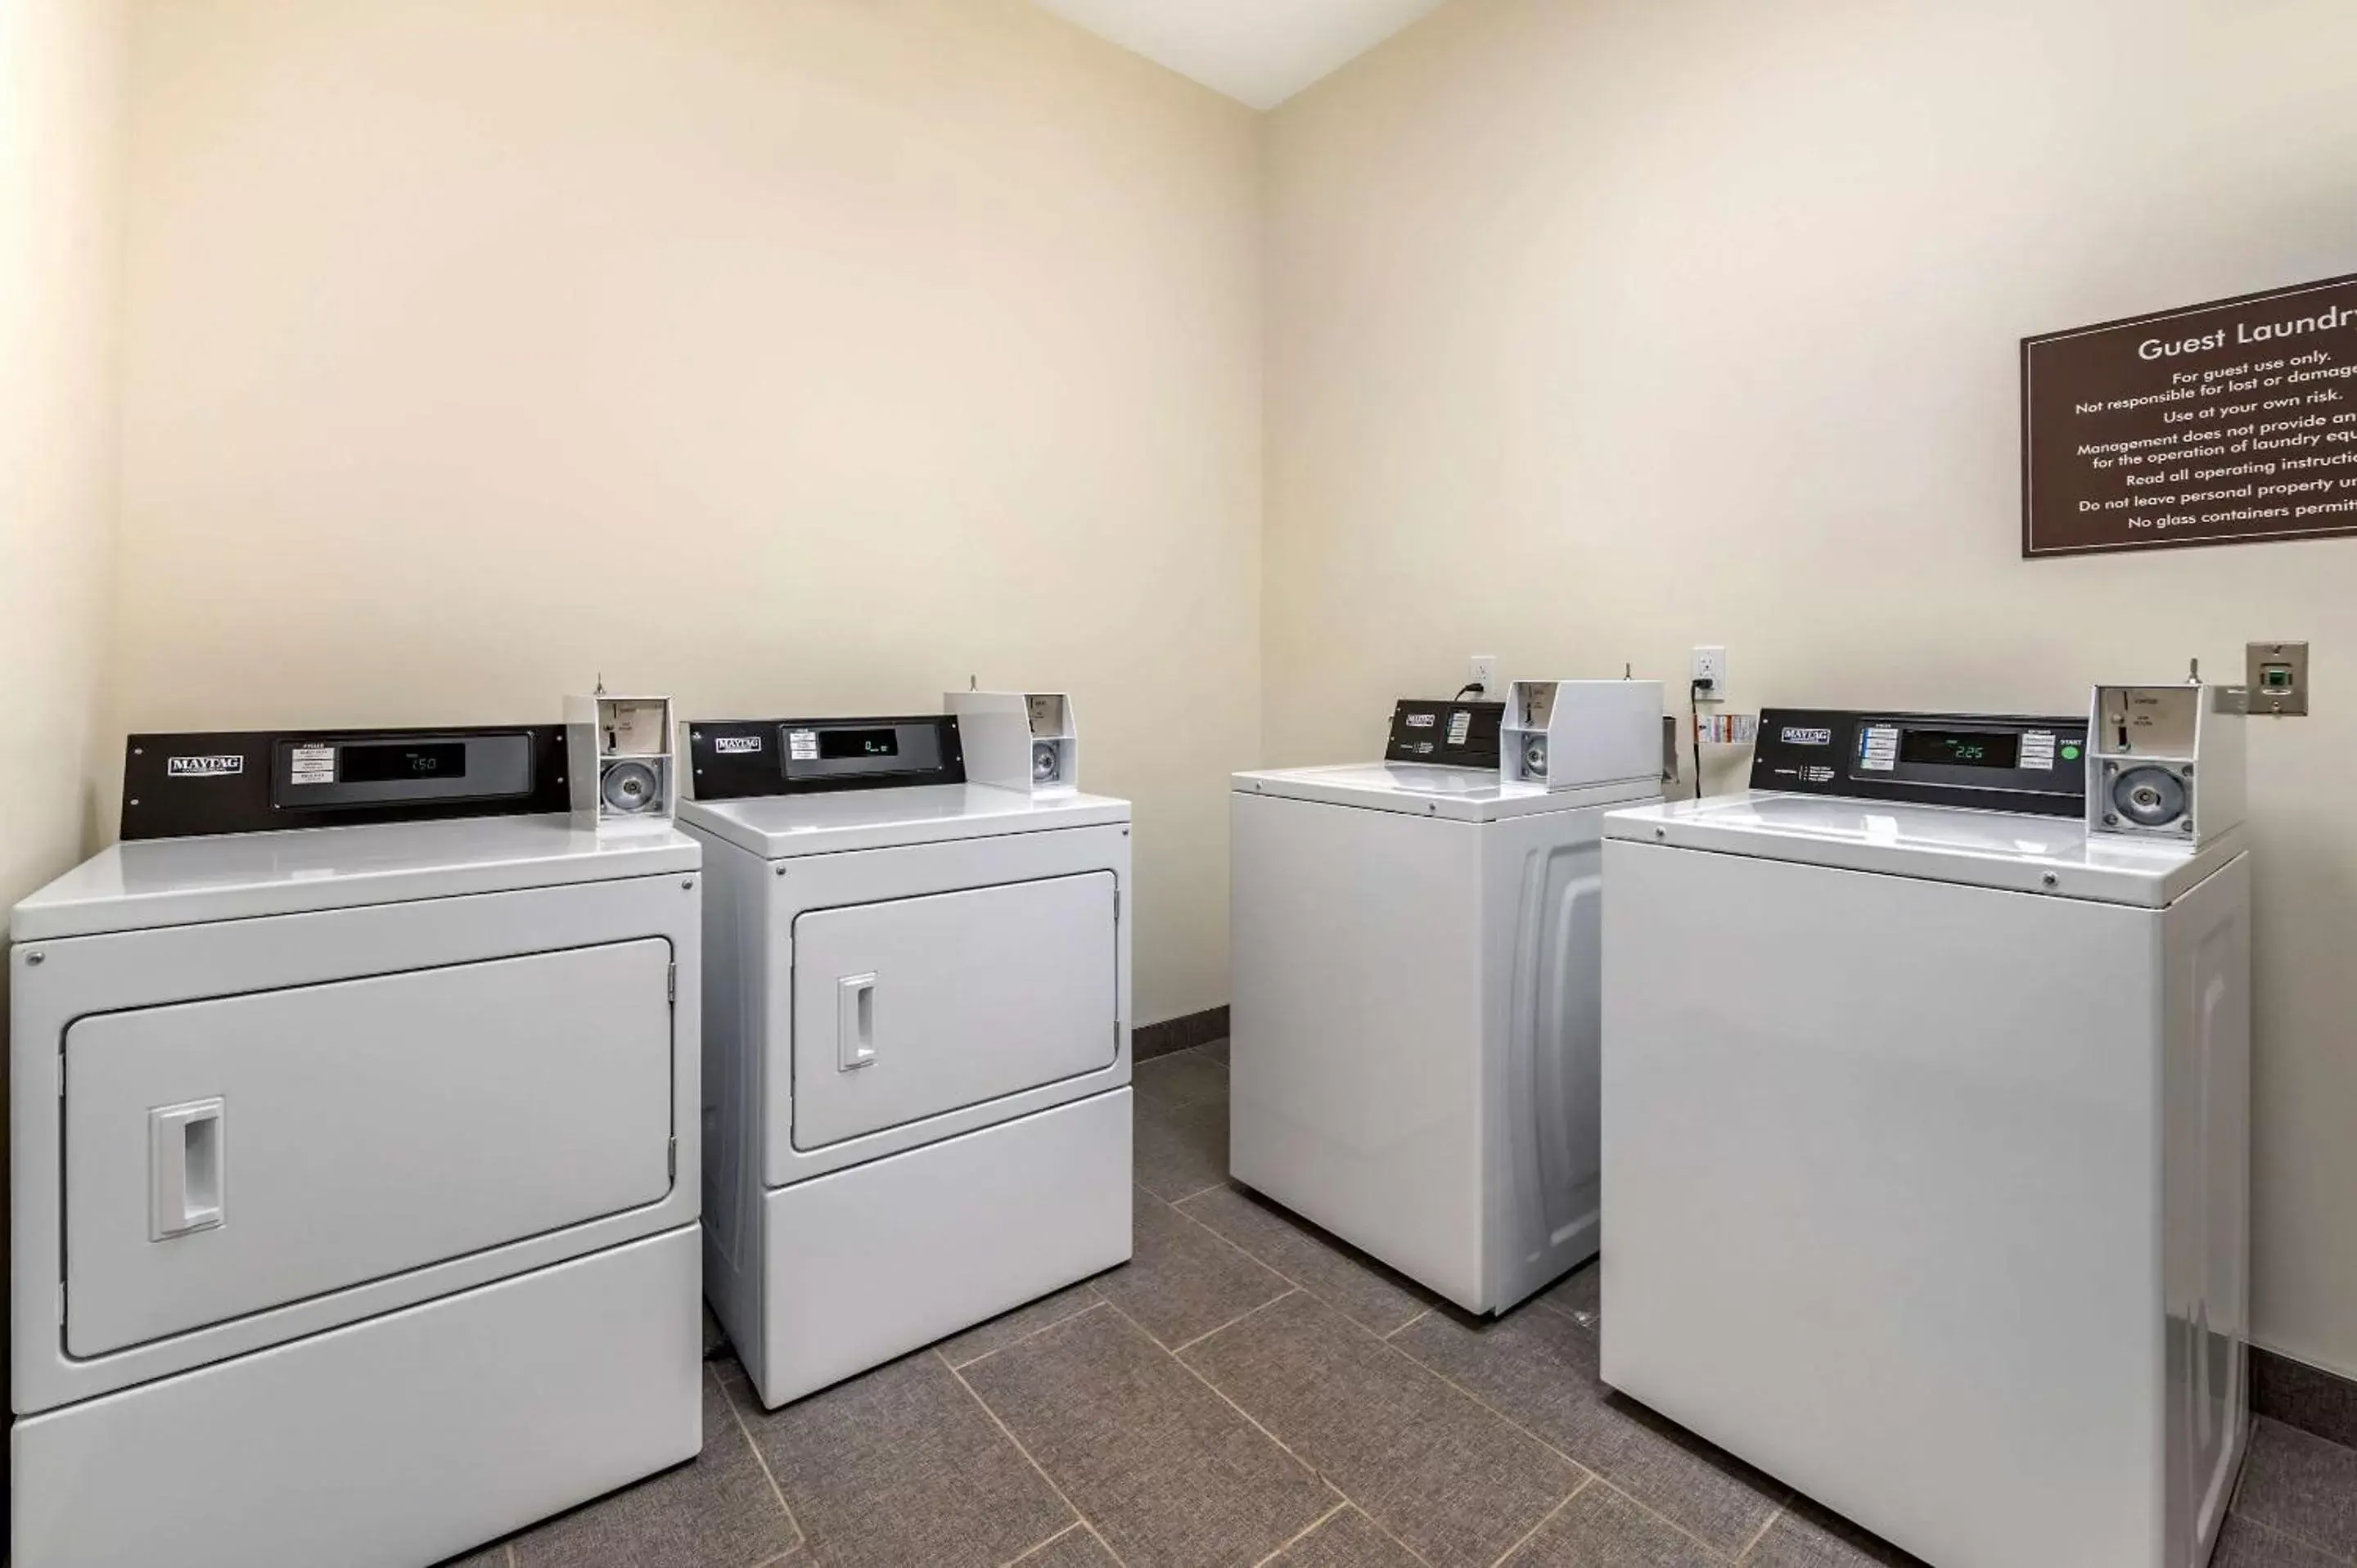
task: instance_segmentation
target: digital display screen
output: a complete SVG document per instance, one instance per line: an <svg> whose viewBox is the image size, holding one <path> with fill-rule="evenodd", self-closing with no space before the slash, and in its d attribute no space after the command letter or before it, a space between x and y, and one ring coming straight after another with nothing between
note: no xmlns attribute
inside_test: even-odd
<svg viewBox="0 0 2357 1568"><path fill-rule="evenodd" d="M462 741L447 743L361 745L340 746L338 751L338 775L344 783L377 783L429 779L455 779L466 776L466 746Z"/></svg>
<svg viewBox="0 0 2357 1568"><path fill-rule="evenodd" d="M1907 728L1901 731L1899 759L1907 764L2012 769L2019 766L2019 736L2014 733Z"/></svg>
<svg viewBox="0 0 2357 1568"><path fill-rule="evenodd" d="M893 757L899 755L898 733L891 727L823 730L818 734L819 754L822 760L840 760L867 757Z"/></svg>

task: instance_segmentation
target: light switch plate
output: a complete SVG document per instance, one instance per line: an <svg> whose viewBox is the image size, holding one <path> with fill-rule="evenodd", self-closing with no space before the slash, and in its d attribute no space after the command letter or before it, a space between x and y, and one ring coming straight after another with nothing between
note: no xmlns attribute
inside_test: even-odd
<svg viewBox="0 0 2357 1568"><path fill-rule="evenodd" d="M2246 649L2244 712L2252 715L2302 716L2309 713L2309 647L2306 642L2251 642Z"/></svg>

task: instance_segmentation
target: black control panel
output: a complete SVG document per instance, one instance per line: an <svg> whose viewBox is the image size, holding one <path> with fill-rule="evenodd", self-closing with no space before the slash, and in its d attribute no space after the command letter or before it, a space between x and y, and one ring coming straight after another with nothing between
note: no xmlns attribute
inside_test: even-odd
<svg viewBox="0 0 2357 1568"><path fill-rule="evenodd" d="M2087 722L2084 717L1936 714L1824 710L1770 709L1761 713L1750 780L1753 789L2070 817L2083 814L2086 782Z"/></svg>
<svg viewBox="0 0 2357 1568"><path fill-rule="evenodd" d="M126 742L121 836L124 841L385 822L567 811L565 734L562 725L285 732L214 732L134 735Z"/></svg>
<svg viewBox="0 0 2357 1568"><path fill-rule="evenodd" d="M1400 699L1395 706L1385 752L1386 761L1443 764L1476 768L1496 768L1500 764L1500 734L1504 708L1503 702Z"/></svg>
<svg viewBox="0 0 2357 1568"><path fill-rule="evenodd" d="M696 721L690 723L688 752L694 800L714 800L772 795L919 785L963 784L966 779L956 718L951 714L907 717Z"/></svg>

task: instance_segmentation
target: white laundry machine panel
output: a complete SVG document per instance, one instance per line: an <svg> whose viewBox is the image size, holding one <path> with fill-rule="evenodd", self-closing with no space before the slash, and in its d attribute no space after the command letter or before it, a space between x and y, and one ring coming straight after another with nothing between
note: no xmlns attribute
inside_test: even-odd
<svg viewBox="0 0 2357 1568"><path fill-rule="evenodd" d="M2232 843L2201 852L2091 842L2077 818L1758 791L1614 814L1605 849L1602 1370L1604 1380L1939 1568L2015 1568L2025 1539L2072 1568L2201 1568L2214 1541L2242 1453L2248 1301L2249 863Z"/></svg>
<svg viewBox="0 0 2357 1568"><path fill-rule="evenodd" d="M1476 1051L1485 1015L1480 844L1476 825L1238 792L1231 809L1231 1172L1237 1179L1475 1311L1486 1302L1482 1074Z"/></svg>
<svg viewBox="0 0 2357 1568"><path fill-rule="evenodd" d="M699 722L689 726L694 800L682 805L681 825L706 844L705 1146L706 1291L765 1405L781 1404L1125 1260L1130 1254L1129 809L1124 800L964 783L956 718Z"/></svg>
<svg viewBox="0 0 2357 1568"><path fill-rule="evenodd" d="M131 737L123 841L19 904L12 914L10 1079L13 1561L28 1567L135 1560L316 1562L318 1540L365 1535L339 1559L418 1563L450 1554L692 1455L700 1437L695 1249L697 1160L700 850L673 832L609 843L565 817L561 728ZM564 1447L501 1463L485 1444L556 1423L571 1434ZM304 792L347 777L356 784L349 805Z"/></svg>
<svg viewBox="0 0 2357 1568"><path fill-rule="evenodd" d="M1473 1312L1500 1312L1594 1254L1598 1247L1600 831L1608 809L1659 796L1658 777L1553 790L1501 783L1491 744L1490 765L1401 762L1237 775L1232 795L1231 1170L1236 1178ZM1656 714L1636 717L1650 758L1661 752ZM1417 714L1404 712L1395 729L1413 736Z"/></svg>
<svg viewBox="0 0 2357 1568"><path fill-rule="evenodd" d="M1108 870L802 912L793 918L793 1145L806 1151L1114 1066L1118 1051L1117 877Z"/></svg>
<svg viewBox="0 0 2357 1568"><path fill-rule="evenodd" d="M339 1568L421 1568L692 1457L701 1445L700 1406L679 1391L701 1385L698 1244L692 1227L672 1230L271 1348L19 1420L11 1434L14 1563L41 1568L113 1568L166 1562L177 1568L233 1568L331 1563Z"/></svg>
<svg viewBox="0 0 2357 1568"><path fill-rule="evenodd" d="M65 1032L67 1345L83 1358L659 1201L671 1187L670 942L654 939L101 1015L76 1020ZM203 1226L161 1242L192 1217Z"/></svg>

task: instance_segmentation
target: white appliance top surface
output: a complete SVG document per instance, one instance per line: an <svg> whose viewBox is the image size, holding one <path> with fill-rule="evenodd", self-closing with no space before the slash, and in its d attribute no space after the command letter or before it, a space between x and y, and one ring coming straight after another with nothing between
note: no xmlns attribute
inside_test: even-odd
<svg viewBox="0 0 2357 1568"><path fill-rule="evenodd" d="M2150 907L2164 907L2242 852L2239 832L2200 848L2089 833L2081 819L1755 790L1617 811L1606 818L1605 836L1951 882Z"/></svg>
<svg viewBox="0 0 2357 1568"><path fill-rule="evenodd" d="M1127 800L1083 794L1036 797L1027 791L984 784L911 786L758 797L710 802L684 801L679 809L682 822L768 859L1058 829L1129 823L1132 811Z"/></svg>
<svg viewBox="0 0 2357 1568"><path fill-rule="evenodd" d="M138 841L111 846L15 906L10 923L11 940L24 941L698 870L701 846L675 829L644 830L604 836L574 826L568 814L466 818Z"/></svg>
<svg viewBox="0 0 2357 1568"><path fill-rule="evenodd" d="M1369 762L1303 768L1239 772L1232 777L1232 791L1470 822L1483 822L1529 814L1646 800L1660 794L1661 783L1654 779L1552 791L1503 780L1497 770L1430 763Z"/></svg>

